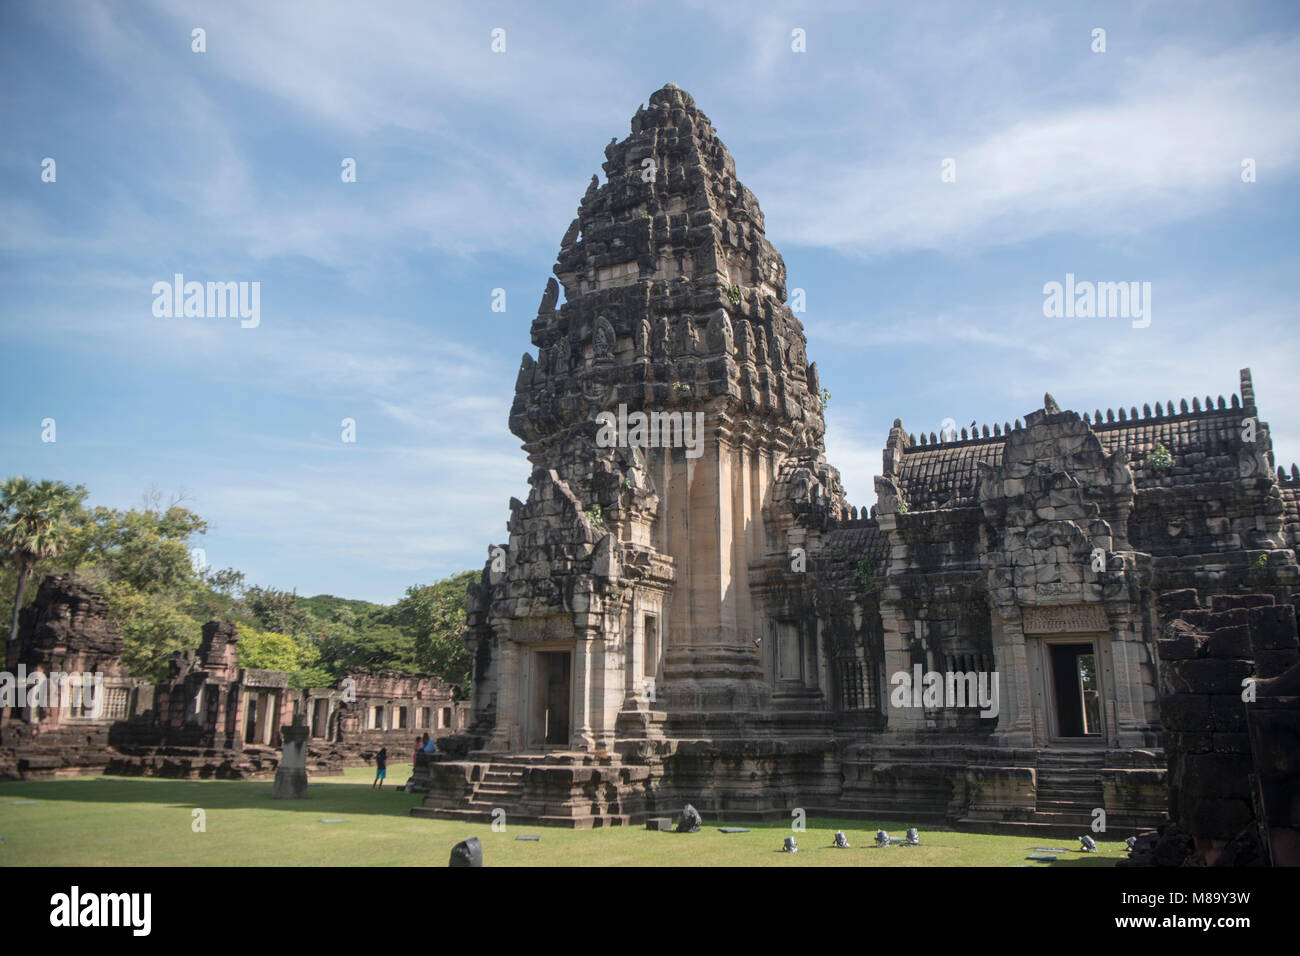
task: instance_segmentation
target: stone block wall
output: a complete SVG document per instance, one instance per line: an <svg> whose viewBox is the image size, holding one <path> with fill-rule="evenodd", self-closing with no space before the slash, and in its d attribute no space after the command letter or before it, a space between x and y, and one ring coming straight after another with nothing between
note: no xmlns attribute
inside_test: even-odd
<svg viewBox="0 0 1300 956"><path fill-rule="evenodd" d="M1162 681L1161 709L1168 774L1170 818L1191 837L1195 861L1213 865L1241 865L1263 861L1270 824L1295 830L1294 805L1300 798L1294 757L1296 702L1276 693L1275 681L1300 663L1295 606L1276 603L1273 594L1215 595L1204 608L1194 589L1165 593L1159 601L1164 627L1158 644ZM1275 795L1274 805L1285 817L1269 819L1259 801L1262 785ZM1252 740L1251 719L1263 699L1268 698L1268 719L1256 721L1256 739ZM1291 737L1262 731L1266 725L1285 725L1290 713Z"/></svg>

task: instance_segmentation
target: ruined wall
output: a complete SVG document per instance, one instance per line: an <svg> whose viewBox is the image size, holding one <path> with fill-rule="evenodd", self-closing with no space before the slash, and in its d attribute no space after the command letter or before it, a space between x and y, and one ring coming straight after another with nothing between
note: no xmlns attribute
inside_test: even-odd
<svg viewBox="0 0 1300 956"><path fill-rule="evenodd" d="M0 707L0 779L103 771L115 774L243 778L273 775L279 760L280 730L304 703L301 692L289 687L287 673L238 667L238 625L228 621L207 622L199 648L173 655L166 680L156 685L128 675L120 659L124 641L109 620L107 602L96 590L67 574L45 577L32 604L21 613L19 637L7 647L7 674L89 673L103 677L104 704L98 713L75 705ZM354 700L342 704L340 687L309 692L305 716L310 720L317 699L330 709L322 715L325 732L309 751L312 773L336 773L341 765L368 762L379 747L387 745L394 760L410 759L418 724L427 716L430 734L443 738L464 728L469 704L454 701L454 688L433 675L350 674ZM366 715L376 705L385 712L379 727L369 727ZM405 707L408 726L397 727L393 714ZM0 676L0 691L8 680Z"/></svg>
<svg viewBox="0 0 1300 956"><path fill-rule="evenodd" d="M455 701L453 686L432 675L414 675L398 672L353 672L340 682L340 688L311 690L306 695L306 719L309 729L309 749L332 754L346 764L370 763L381 747L387 747L390 763L411 761L416 738L426 734L439 740L464 731L468 716L468 703ZM349 687L352 693L344 694L341 687ZM323 722L319 719L322 711L327 712Z"/></svg>
<svg viewBox="0 0 1300 956"><path fill-rule="evenodd" d="M1193 590L1164 594L1160 602L1165 624L1159 644L1162 678L1161 714L1165 729L1164 746L1169 768L1169 810L1172 821L1191 838L1182 860L1169 852L1181 842L1176 830L1146 839L1136 857L1169 865L1188 862L1227 866L1261 864L1267 857L1266 842L1276 864L1300 865L1300 696L1300 641L1297 637L1296 606L1276 603L1272 594L1215 595L1204 609Z"/></svg>
<svg viewBox="0 0 1300 956"><path fill-rule="evenodd" d="M112 756L108 740L112 726L140 708L152 707L153 689L147 682L130 678L120 662L123 640L108 618L108 604L97 591L66 573L43 578L33 603L21 612L18 638L7 646L6 671L14 682L23 675L44 674L47 690L61 674L97 674L103 677L103 702L98 704L84 690L80 699L65 682L55 698L44 697L45 703L21 707L0 707L0 777L57 774L106 767Z"/></svg>

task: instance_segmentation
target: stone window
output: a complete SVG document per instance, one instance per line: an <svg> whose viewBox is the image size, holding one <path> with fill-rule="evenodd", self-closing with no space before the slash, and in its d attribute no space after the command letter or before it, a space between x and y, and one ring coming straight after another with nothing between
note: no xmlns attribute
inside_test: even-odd
<svg viewBox="0 0 1300 956"><path fill-rule="evenodd" d="M777 620L774 627L775 637L775 675L777 681L803 681L803 643L798 622L794 620Z"/></svg>
<svg viewBox="0 0 1300 956"><path fill-rule="evenodd" d="M645 641L642 677L655 678L658 671L659 649L659 640L657 618L652 615L645 615L644 620L644 629Z"/></svg>
<svg viewBox="0 0 1300 956"><path fill-rule="evenodd" d="M121 687L111 687L106 689L103 717L112 720L126 719L129 703L129 692L127 688Z"/></svg>
<svg viewBox="0 0 1300 956"><path fill-rule="evenodd" d="M395 729L407 729L408 725L408 708L403 706L394 708L395 725Z"/></svg>
<svg viewBox="0 0 1300 956"><path fill-rule="evenodd" d="M838 665L839 671L841 706L843 710L849 711L867 709L867 695L863 664L855 659L840 660Z"/></svg>
<svg viewBox="0 0 1300 956"><path fill-rule="evenodd" d="M451 727L452 717L452 711L450 707L446 707L441 709L439 717L439 729L448 729Z"/></svg>
<svg viewBox="0 0 1300 956"><path fill-rule="evenodd" d="M370 707L368 729L384 729L384 706L374 706Z"/></svg>
<svg viewBox="0 0 1300 956"><path fill-rule="evenodd" d="M61 702L69 717L90 719L94 717L93 708L95 688L88 682L86 686L70 681L60 687Z"/></svg>

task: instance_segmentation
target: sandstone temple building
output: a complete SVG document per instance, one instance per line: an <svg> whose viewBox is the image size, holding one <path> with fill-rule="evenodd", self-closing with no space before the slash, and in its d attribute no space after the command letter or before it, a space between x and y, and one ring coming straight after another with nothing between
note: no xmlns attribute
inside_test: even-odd
<svg viewBox="0 0 1300 956"><path fill-rule="evenodd" d="M5 674L0 675L0 780L93 772L178 777L258 778L274 774L281 757L282 730L300 712L308 729L308 752L313 773L338 773L343 766L368 763L382 746L388 748L394 762L410 759L417 734L445 738L464 728L469 705L455 699L453 687L434 675L359 672L348 675L331 688L292 689L287 672L240 667L238 660L238 629L233 622L214 620L205 625L199 649L172 655L168 678L160 683L130 676L122 663L123 638L109 619L107 602L95 589L69 575L50 575L43 580L33 603L22 612L18 639L7 645ZM94 674L103 681L98 692L66 687L65 675ZM20 681L26 684L22 701L10 699Z"/></svg>
<svg viewBox="0 0 1300 956"><path fill-rule="evenodd" d="M957 434L914 433L896 419L883 452L876 507L853 509L825 452L821 388L800 321L787 305L786 265L764 234L764 217L715 130L688 93L669 83L632 117L630 135L606 147L603 185L594 177L560 246L518 374L509 423L533 466L526 500L511 499L508 525L470 596L467 641L475 656L470 724L453 757L427 766L427 798L416 814L483 820L497 807L518 819L574 826L608 825L675 813L684 802L728 817L789 817L792 811L985 826L1087 826L1103 810L1110 828L1156 824L1169 805L1159 655L1167 594L1191 594L1211 615L1246 592L1294 616L1300 475L1277 471L1248 370L1234 395L1174 401L1133 394L1128 408L1073 412L1046 395L1041 408L1009 411L1008 421ZM612 443L601 431L613 420L627 425ZM1216 690L1229 711L1239 686Z"/></svg>

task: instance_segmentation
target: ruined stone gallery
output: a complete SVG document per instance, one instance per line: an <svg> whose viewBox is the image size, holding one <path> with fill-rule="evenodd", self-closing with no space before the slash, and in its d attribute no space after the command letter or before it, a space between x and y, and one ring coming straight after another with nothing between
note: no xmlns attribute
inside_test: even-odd
<svg viewBox="0 0 1300 956"><path fill-rule="evenodd" d="M1046 397L1018 419L960 434L913 434L897 419L885 446L875 508L852 509L824 452L822 393L800 321L788 306L784 260L767 240L757 199L737 180L732 157L690 95L669 83L632 117L630 135L607 146L604 185L594 177L564 238L521 361L509 423L532 464L527 501L511 500L507 539L497 543L470 600L467 639L476 658L469 728L449 741L454 754L417 771L428 798L416 814L486 820L495 807L517 819L576 826L630 823L692 803L707 815L853 814L988 827L1037 823L1087 827L1103 810L1110 830L1157 824L1169 807L1165 749L1177 747L1188 780L1210 772L1204 757L1227 758L1244 785L1225 797L1242 825L1263 811L1251 807L1252 756L1241 684L1216 688L1214 706L1243 729L1216 750L1162 712L1162 700L1201 676L1184 664L1178 675L1163 674L1157 649L1168 614L1228 612L1239 595L1252 594L1294 622L1298 478L1277 471L1247 370L1238 394L1077 413ZM1233 649L1232 677L1251 677L1259 648L1248 626ZM1268 677L1295 663L1294 645L1271 648Z"/></svg>

